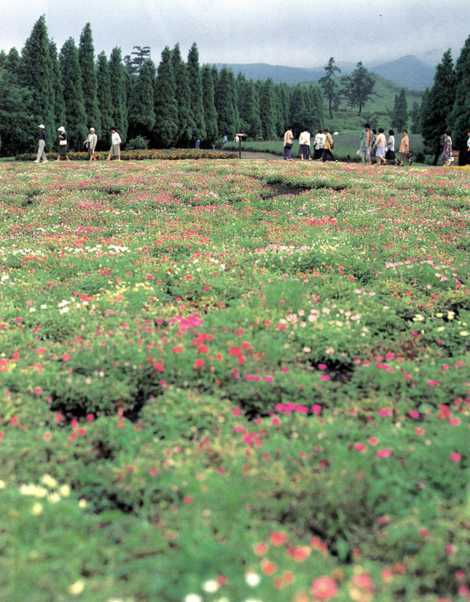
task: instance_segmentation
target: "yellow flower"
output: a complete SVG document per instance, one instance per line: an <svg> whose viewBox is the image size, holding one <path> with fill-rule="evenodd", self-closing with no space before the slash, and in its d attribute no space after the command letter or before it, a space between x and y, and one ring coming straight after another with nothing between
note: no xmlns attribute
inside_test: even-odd
<svg viewBox="0 0 470 602"><path fill-rule="evenodd" d="M49 502L53 504L58 503L61 499L60 495L57 493L55 492L51 494L47 498Z"/></svg>
<svg viewBox="0 0 470 602"><path fill-rule="evenodd" d="M83 509L88 507L88 503L87 500L84 499L80 499L78 505L79 507Z"/></svg>
<svg viewBox="0 0 470 602"><path fill-rule="evenodd" d="M59 492L62 497L68 497L70 494L71 490L69 485L64 485L59 488Z"/></svg>
<svg viewBox="0 0 470 602"><path fill-rule="evenodd" d="M0 490L3 489L5 489L6 485L6 483L2 480L0 480Z"/></svg>
<svg viewBox="0 0 470 602"><path fill-rule="evenodd" d="M57 487L58 483L51 475L47 474L45 474L41 479L41 481L46 487L53 488Z"/></svg>
<svg viewBox="0 0 470 602"><path fill-rule="evenodd" d="M43 506L41 503L37 502L33 505L33 506L31 511L34 516L40 516L43 512Z"/></svg>
<svg viewBox="0 0 470 602"><path fill-rule="evenodd" d="M85 587L85 583L83 579L80 579L75 582L69 586L68 591L71 595L77 596L81 594L84 591Z"/></svg>

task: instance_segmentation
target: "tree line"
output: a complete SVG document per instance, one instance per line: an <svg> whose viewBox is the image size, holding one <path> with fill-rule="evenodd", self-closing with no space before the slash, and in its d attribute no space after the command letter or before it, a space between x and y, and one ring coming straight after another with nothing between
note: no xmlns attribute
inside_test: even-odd
<svg viewBox="0 0 470 602"><path fill-rule="evenodd" d="M149 145L155 148L183 147L193 145L197 139L205 146L212 146L224 136L231 138L241 130L252 138L269 139L281 135L288 126L300 131L305 128L312 130L323 126L323 98L319 87L312 84L292 86L265 81L253 81L224 68L219 71L212 65L200 65L197 45L193 44L185 61L178 44L172 49L165 47L157 67L150 57L150 48L136 46L130 55L123 57L120 48L114 48L108 57L103 51L96 57L90 23L86 24L81 33L78 44L70 37L60 50L49 36L46 21L43 15L35 24L20 54L15 48L0 54L0 141L2 154L14 154L31 150L34 146L38 123L45 124L49 147L55 139L57 127L66 126L70 147L81 149L89 127L95 127L103 148L109 145L109 132L112 127L117 128L123 140L135 145Z"/></svg>

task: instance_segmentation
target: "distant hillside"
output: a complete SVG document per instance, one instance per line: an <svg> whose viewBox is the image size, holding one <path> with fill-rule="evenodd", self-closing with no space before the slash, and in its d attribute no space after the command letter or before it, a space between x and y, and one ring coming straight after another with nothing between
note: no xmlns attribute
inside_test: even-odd
<svg viewBox="0 0 470 602"><path fill-rule="evenodd" d="M374 66L368 68L375 73L402 88L413 90L422 90L432 85L434 74L434 67L420 60L414 56L406 56L399 59ZM241 73L251 79L258 79L262 80L269 79L276 83L286 83L292 85L305 82L317 82L324 74L323 67L303 68L258 63L252 64L216 64L216 68L228 67L236 74ZM348 63L341 66L343 74L349 74L354 66Z"/></svg>
<svg viewBox="0 0 470 602"><path fill-rule="evenodd" d="M413 90L423 90L428 87L432 86L435 70L433 66L425 63L414 56L409 55L393 61L377 65L372 68L373 72L394 83L401 87Z"/></svg>

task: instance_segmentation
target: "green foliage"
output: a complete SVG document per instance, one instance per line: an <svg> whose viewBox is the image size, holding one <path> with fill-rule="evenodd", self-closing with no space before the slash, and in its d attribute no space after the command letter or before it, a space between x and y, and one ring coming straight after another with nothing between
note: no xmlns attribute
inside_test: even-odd
<svg viewBox="0 0 470 602"><path fill-rule="evenodd" d="M328 104L329 117L333 119L333 109L337 110L339 107L341 95L341 88L337 76L342 70L337 66L333 57L330 57L328 64L324 67L325 75L318 81L321 87Z"/></svg>
<svg viewBox="0 0 470 602"><path fill-rule="evenodd" d="M209 66L205 65L202 69L202 74L203 96L205 119L207 139L207 143L211 145L215 143L218 137L218 121L217 112L215 104L215 95L214 72ZM215 72L215 80L217 79L217 75Z"/></svg>
<svg viewBox="0 0 470 602"><path fill-rule="evenodd" d="M192 100L192 93L190 83L188 66L184 63L182 59L179 45L177 44L172 52L173 69L176 83L176 93L178 108L178 131L176 139L176 143L182 146L189 146L193 138L196 131L196 124L193 116L191 98Z"/></svg>
<svg viewBox="0 0 470 602"><path fill-rule="evenodd" d="M275 101L274 97L273 84L271 80L266 80L265 82L261 82L259 86L259 94L260 116L263 139L272 139L276 134L275 122L276 118L275 113Z"/></svg>
<svg viewBox="0 0 470 602"><path fill-rule="evenodd" d="M421 134L421 106L416 100L413 104L411 113L410 118L411 116L411 132L415 134Z"/></svg>
<svg viewBox="0 0 470 602"><path fill-rule="evenodd" d="M155 124L154 135L157 145L167 148L174 145L178 134L178 104L176 96L176 85L175 76L173 68L172 54L169 48L166 46L162 53L162 57L158 69L155 88L155 116L156 120Z"/></svg>
<svg viewBox="0 0 470 602"><path fill-rule="evenodd" d="M80 150L86 137L88 129L87 130L85 107L83 95L82 82L78 51L73 38L69 38L62 47L60 55L60 60L62 79L62 84L64 93L65 115L66 123L61 125L65 126L67 131L69 145L76 150Z"/></svg>
<svg viewBox="0 0 470 602"><path fill-rule="evenodd" d="M237 81L240 123L240 129L249 136L255 139L262 137L262 128L260 116L260 108L257 88L255 82L247 80L243 75L239 75Z"/></svg>
<svg viewBox="0 0 470 602"><path fill-rule="evenodd" d="M347 100L350 106L358 108L358 115L362 115L363 108L374 92L375 84L375 79L369 71L364 66L362 62L359 62L351 75L343 78L343 89L342 93Z"/></svg>
<svg viewBox="0 0 470 602"><path fill-rule="evenodd" d="M98 100L97 87L97 81L95 59L95 54L90 23L87 23L81 33L79 47L79 58L81 73L81 78L85 109L87 128L94 127L99 137L102 134L101 125L101 119Z"/></svg>
<svg viewBox="0 0 470 602"><path fill-rule="evenodd" d="M54 104L54 119L56 124L64 124L66 120L65 104L64 95L63 81L61 67L55 43L52 40L49 45L50 58L51 62L51 69L53 80L52 84Z"/></svg>
<svg viewBox="0 0 470 602"><path fill-rule="evenodd" d="M0 68L0 153L9 156L14 155L23 150L32 147L35 141L32 133L37 131L37 126L35 117L32 106L32 96L29 89L19 86L7 70Z"/></svg>
<svg viewBox="0 0 470 602"><path fill-rule="evenodd" d="M215 101L218 117L218 129L220 135L227 135L232 138L239 129L237 103L237 99L235 87L235 79L233 73L229 70L224 68L219 73L215 97Z"/></svg>
<svg viewBox="0 0 470 602"><path fill-rule="evenodd" d="M469 93L470 87L470 35L466 41L459 57L456 63L455 74L456 79L455 100L451 114L449 118L449 123L452 128L454 136L454 142L457 148L461 150L466 148L467 133L470 129L470 97Z"/></svg>
<svg viewBox="0 0 470 602"><path fill-rule="evenodd" d="M403 131L404 128L406 128L408 121L408 109L406 96L406 92L403 88L398 95L395 96L394 105L391 117L392 122L392 126L399 132Z"/></svg>
<svg viewBox="0 0 470 602"><path fill-rule="evenodd" d="M97 94L100 113L102 133L101 138L101 146L107 146L110 135L111 129L114 125L113 112L113 101L111 89L111 84L109 64L105 53L101 52L98 56L97 67Z"/></svg>

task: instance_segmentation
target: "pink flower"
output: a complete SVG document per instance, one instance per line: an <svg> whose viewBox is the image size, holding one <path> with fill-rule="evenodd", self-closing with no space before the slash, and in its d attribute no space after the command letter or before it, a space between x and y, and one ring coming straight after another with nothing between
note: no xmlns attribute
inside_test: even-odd
<svg viewBox="0 0 470 602"><path fill-rule="evenodd" d="M377 446L379 444L379 440L378 438L374 436L375 437L371 437L368 439L368 443L372 446Z"/></svg>
<svg viewBox="0 0 470 602"><path fill-rule="evenodd" d="M457 452L452 452L450 455L450 460L455 463L460 463L460 462L462 458L461 454Z"/></svg>
<svg viewBox="0 0 470 602"><path fill-rule="evenodd" d="M360 442L356 443L355 443L353 447L355 451L360 452L358 453L363 453L365 452L367 448L365 444Z"/></svg>
<svg viewBox="0 0 470 602"><path fill-rule="evenodd" d="M271 542L273 546L278 547L282 546L287 542L288 538L287 534L284 532L273 532L271 535Z"/></svg>
<svg viewBox="0 0 470 602"><path fill-rule="evenodd" d="M322 411L322 406L319 404L313 404L311 408L312 413L317 416L321 415Z"/></svg>
<svg viewBox="0 0 470 602"><path fill-rule="evenodd" d="M392 408L384 407L385 408L381 408L378 413L380 417L389 417L393 416L393 412Z"/></svg>
<svg viewBox="0 0 470 602"><path fill-rule="evenodd" d="M382 449L377 451L376 456L379 458L387 458L391 457L393 453L392 450L388 449Z"/></svg>
<svg viewBox="0 0 470 602"><path fill-rule="evenodd" d="M334 579L328 576L324 576L316 579L312 582L311 590L313 597L315 601L327 601L335 597L338 590L337 585Z"/></svg>
<svg viewBox="0 0 470 602"><path fill-rule="evenodd" d="M414 420L418 420L420 418L420 414L419 411L415 410L411 410L408 414L409 417Z"/></svg>
<svg viewBox="0 0 470 602"><path fill-rule="evenodd" d="M330 376L326 374L322 374L320 378L320 381L326 382L331 381L331 377Z"/></svg>

